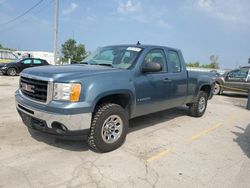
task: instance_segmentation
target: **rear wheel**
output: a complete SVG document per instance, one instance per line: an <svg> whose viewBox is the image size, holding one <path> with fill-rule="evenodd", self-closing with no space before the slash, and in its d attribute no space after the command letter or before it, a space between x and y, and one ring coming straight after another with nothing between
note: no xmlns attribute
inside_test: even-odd
<svg viewBox="0 0 250 188"><path fill-rule="evenodd" d="M128 126L128 117L126 111L119 105L111 103L107 104L104 104L99 106L96 112L93 117L93 119L91 125L90 132L88 138L88 143L91 148L99 152L108 152L116 149L122 145L125 140L127 134Z"/></svg>
<svg viewBox="0 0 250 188"><path fill-rule="evenodd" d="M9 68L7 71L7 75L12 76L16 76L17 72L18 71L14 68Z"/></svg>
<svg viewBox="0 0 250 188"><path fill-rule="evenodd" d="M203 91L199 91L199 92L194 102L189 105L189 114L194 117L200 117L205 113L207 105L207 101L208 97L207 93Z"/></svg>

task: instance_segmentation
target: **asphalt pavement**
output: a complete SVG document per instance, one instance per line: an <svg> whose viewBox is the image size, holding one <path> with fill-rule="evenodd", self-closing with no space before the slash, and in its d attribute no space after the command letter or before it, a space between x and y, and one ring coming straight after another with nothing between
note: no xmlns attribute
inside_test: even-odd
<svg viewBox="0 0 250 188"><path fill-rule="evenodd" d="M194 118L187 115L187 107L184 106L130 120L130 127L126 142L122 147L112 152L102 154L91 151L84 141L68 141L51 138L35 132L29 132L22 122L15 109L14 92L18 87L18 76L14 77L0 76L0 177L0 187L120 187L179 187L219 187L250 187L250 111L246 109L247 95L231 94L216 96L209 102L207 110L204 116L200 118Z"/></svg>

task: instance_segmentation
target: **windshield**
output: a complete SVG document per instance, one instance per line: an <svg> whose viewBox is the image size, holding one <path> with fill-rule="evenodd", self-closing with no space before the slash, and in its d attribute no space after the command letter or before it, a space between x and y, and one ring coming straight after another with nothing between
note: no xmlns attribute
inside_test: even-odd
<svg viewBox="0 0 250 188"><path fill-rule="evenodd" d="M126 46L117 46L113 47L107 47L99 48L82 61L82 63L85 63L93 65L103 65L112 67L117 68L127 69L131 67L138 56L142 49L142 48Z"/></svg>

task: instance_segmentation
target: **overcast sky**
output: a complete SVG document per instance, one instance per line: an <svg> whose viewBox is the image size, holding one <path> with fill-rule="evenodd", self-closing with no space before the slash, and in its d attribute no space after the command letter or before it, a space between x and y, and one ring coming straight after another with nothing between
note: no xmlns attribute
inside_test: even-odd
<svg viewBox="0 0 250 188"><path fill-rule="evenodd" d="M144 44L156 44L174 47L181 49L184 55L186 62L195 61L199 61L203 63L209 63L209 56L215 54L219 56L219 63L222 68L232 68L242 65L247 65L248 58L250 58L250 0L141 0L59 0L59 48L62 43L69 38L73 38L79 42L85 44L87 50L91 51L98 47L113 44L125 44L130 43L135 44L138 40ZM4 24L8 21L23 13L38 2L40 0L0 0L0 44L7 47L23 50L53 51L53 0L45 0L25 16L9 24Z"/></svg>

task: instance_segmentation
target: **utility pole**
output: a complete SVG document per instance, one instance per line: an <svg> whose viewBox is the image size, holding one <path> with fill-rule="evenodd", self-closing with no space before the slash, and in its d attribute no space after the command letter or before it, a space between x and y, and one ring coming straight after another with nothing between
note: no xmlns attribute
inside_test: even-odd
<svg viewBox="0 0 250 188"><path fill-rule="evenodd" d="M58 0L54 0L54 63L57 64L57 52L58 36Z"/></svg>

